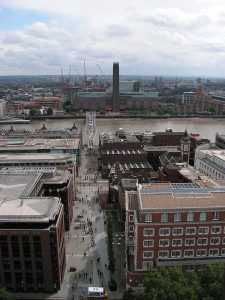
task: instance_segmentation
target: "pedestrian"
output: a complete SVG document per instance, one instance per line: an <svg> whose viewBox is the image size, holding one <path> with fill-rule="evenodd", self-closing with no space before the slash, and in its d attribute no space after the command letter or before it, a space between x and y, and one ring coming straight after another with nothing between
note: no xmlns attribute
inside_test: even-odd
<svg viewBox="0 0 225 300"><path fill-rule="evenodd" d="M101 286L104 287L103 281Z"/></svg>
<svg viewBox="0 0 225 300"><path fill-rule="evenodd" d="M84 236L82 239L84 243Z"/></svg>
<svg viewBox="0 0 225 300"><path fill-rule="evenodd" d="M99 275L102 276L102 272L99 272Z"/></svg>
<svg viewBox="0 0 225 300"><path fill-rule="evenodd" d="M86 252L83 253L84 257L86 257Z"/></svg>
<svg viewBox="0 0 225 300"><path fill-rule="evenodd" d="M105 264L105 268L107 268L107 264Z"/></svg>
<svg viewBox="0 0 225 300"><path fill-rule="evenodd" d="M91 283L92 283L92 279L91 276L89 280L90 282Z"/></svg>
<svg viewBox="0 0 225 300"><path fill-rule="evenodd" d="M95 233L97 233L97 228L95 228Z"/></svg>
<svg viewBox="0 0 225 300"><path fill-rule="evenodd" d="M88 273L86 272L85 274L87 279Z"/></svg>

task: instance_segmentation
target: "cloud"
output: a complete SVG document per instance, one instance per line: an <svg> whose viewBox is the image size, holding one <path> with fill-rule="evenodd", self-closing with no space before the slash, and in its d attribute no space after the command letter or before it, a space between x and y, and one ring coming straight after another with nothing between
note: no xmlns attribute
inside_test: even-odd
<svg viewBox="0 0 225 300"><path fill-rule="evenodd" d="M96 64L100 64L105 74L112 74L112 64L113 60L121 62L121 73L126 74L130 73L141 74L188 74L193 75L193 71L199 75L213 75L224 74L220 64L225 55L225 45L224 41L225 29L224 23L225 7L225 2L221 0L195 0L191 5L187 1L169 0L125 0L121 1L109 0L85 0L81 1L67 0L41 0L37 1L23 0L0 0L1 15L6 10L12 12L20 10L28 14L32 11L39 16L36 21L28 23L24 19L24 25L19 27L15 26L13 30L0 30L0 61L1 65L0 74L24 73L51 74L59 73L60 67L67 69L72 63L82 70L84 59L87 63L88 73L99 73Z"/></svg>

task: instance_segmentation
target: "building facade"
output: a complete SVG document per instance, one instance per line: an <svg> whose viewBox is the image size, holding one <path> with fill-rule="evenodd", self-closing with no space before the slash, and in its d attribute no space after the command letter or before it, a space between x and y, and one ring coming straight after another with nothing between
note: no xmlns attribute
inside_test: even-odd
<svg viewBox="0 0 225 300"><path fill-rule="evenodd" d="M179 265L185 270L194 270L199 273L205 265L217 261L225 261L225 187L224 183L219 184L212 181L201 181L194 183L182 183L178 184L162 183L156 183L137 185L137 191L127 191L125 196L126 198L126 225L125 229L126 243L126 279L127 287L133 287L138 291L143 289L143 279L149 266L156 268Z"/></svg>
<svg viewBox="0 0 225 300"><path fill-rule="evenodd" d="M1 288L5 288L13 292L45 292L49 293L59 290L62 283L66 262L64 236L64 225L63 206L58 198L37 197L35 198L17 199L1 202L0 213L0 277L1 279L0 284Z"/></svg>

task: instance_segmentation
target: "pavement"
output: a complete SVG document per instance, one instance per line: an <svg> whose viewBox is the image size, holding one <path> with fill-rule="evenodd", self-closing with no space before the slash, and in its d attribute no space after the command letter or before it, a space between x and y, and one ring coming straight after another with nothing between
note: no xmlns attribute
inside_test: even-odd
<svg viewBox="0 0 225 300"><path fill-rule="evenodd" d="M17 294L16 298L31 299L70 299L77 300L81 294L86 294L89 286L108 288L108 283L110 276L108 268L107 238L106 229L104 222L106 217L104 213L100 208L98 201L98 188L104 185L108 185L108 181L100 179L100 175L97 171L98 161L97 151L89 156L88 151L84 149L82 152L81 165L79 171L79 178L77 178L76 197L73 210L73 219L71 224L70 231L65 233L66 251L66 268L61 290L56 293L50 295L38 293L39 294L27 294L29 293ZM116 261L117 271L114 277L118 282L118 292L110 292L109 299L121 299L124 291L123 269L124 263L116 257ZM121 242L124 238L122 233L115 232L115 256L124 254L123 245L121 248ZM93 235L88 229L88 221L92 223ZM77 271L71 272L70 267L75 267ZM95 174L97 177L95 182L94 180ZM86 225L84 229L84 224Z"/></svg>

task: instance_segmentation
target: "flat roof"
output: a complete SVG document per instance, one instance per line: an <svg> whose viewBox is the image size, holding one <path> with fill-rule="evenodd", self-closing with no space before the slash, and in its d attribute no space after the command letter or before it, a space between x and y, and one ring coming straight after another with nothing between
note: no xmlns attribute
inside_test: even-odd
<svg viewBox="0 0 225 300"><path fill-rule="evenodd" d="M62 206L60 199L55 197L34 197L36 198L16 199L9 201L4 201L0 202L0 222L8 223L17 222L21 223L22 222L38 222L45 223L55 219L55 218L61 210Z"/></svg>
<svg viewBox="0 0 225 300"><path fill-rule="evenodd" d="M0 201L9 201L30 196L36 185L40 179L42 175L41 173L0 173Z"/></svg>
<svg viewBox="0 0 225 300"><path fill-rule="evenodd" d="M47 149L72 149L74 150L79 148L80 141L81 140L76 138L66 139L53 139L35 138L31 138L29 139L0 139L0 151L4 150L17 150L24 149L22 150Z"/></svg>
<svg viewBox="0 0 225 300"><path fill-rule="evenodd" d="M164 210L185 209L192 210L208 208L217 209L221 208L225 208L225 184L221 185L217 184L214 185L210 184L208 185L200 181L195 183L155 183L139 185L137 193L139 194L140 209L160 210Z"/></svg>
<svg viewBox="0 0 225 300"><path fill-rule="evenodd" d="M61 154L43 153L37 154L37 153L17 154L1 154L0 152L0 164L3 163L16 163L25 162L29 163L36 162L53 162L70 161L74 161L76 160L75 157L69 154Z"/></svg>

